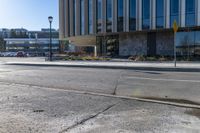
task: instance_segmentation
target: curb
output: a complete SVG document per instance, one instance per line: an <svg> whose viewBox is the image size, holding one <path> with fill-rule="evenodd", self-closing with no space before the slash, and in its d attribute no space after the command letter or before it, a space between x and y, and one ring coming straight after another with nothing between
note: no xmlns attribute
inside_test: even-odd
<svg viewBox="0 0 200 133"><path fill-rule="evenodd" d="M39 87L41 89L50 89L56 91L61 91L70 93L79 94L87 95L100 96L113 98L117 98L127 100L133 100L141 102L155 103L156 104L169 105L177 107L186 108L200 109L200 104L188 104L173 102L157 100L145 98L132 97L128 96L124 96L108 94L101 93L89 92L76 90L64 89L54 88L42 86L32 85L30 86L35 87ZM31 85L27 85L18 83L12 83L12 84L24 86L29 86ZM0 82L1 84L1 80ZM6 83L5 81L4 83Z"/></svg>
<svg viewBox="0 0 200 133"><path fill-rule="evenodd" d="M78 65L74 64L53 64L31 63L5 63L5 65L10 65L27 66L37 66L46 67L44 66L51 67L68 67L85 68L93 68L110 69L118 69L135 70L140 70L157 71L163 71L180 72L200 72L200 68L187 68L175 67L177 68L171 67L146 67L140 66L142 67L134 66L119 66L103 65L82 65L76 64Z"/></svg>

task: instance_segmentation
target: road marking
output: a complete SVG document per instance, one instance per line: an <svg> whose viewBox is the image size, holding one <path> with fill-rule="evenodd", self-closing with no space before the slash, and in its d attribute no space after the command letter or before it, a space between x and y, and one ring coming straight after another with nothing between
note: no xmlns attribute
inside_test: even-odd
<svg viewBox="0 0 200 133"><path fill-rule="evenodd" d="M148 80L159 81L163 81L176 82L189 82L196 83L200 83L200 80L185 80L171 79L160 79L152 78L138 77L125 77L128 78L136 79L143 80Z"/></svg>

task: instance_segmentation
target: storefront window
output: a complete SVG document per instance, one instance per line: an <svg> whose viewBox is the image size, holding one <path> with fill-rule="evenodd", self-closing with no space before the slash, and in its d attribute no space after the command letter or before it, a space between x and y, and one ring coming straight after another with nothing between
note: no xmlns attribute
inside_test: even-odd
<svg viewBox="0 0 200 133"><path fill-rule="evenodd" d="M178 32L176 36L176 38L177 56L186 57L186 59L190 59L192 57L200 57L200 31L190 31L188 32Z"/></svg>
<svg viewBox="0 0 200 133"><path fill-rule="evenodd" d="M136 0L130 0L130 5L129 9L130 7L129 18L129 27L130 31L135 31L136 29Z"/></svg>
<svg viewBox="0 0 200 133"><path fill-rule="evenodd" d="M142 3L142 29L149 29L150 27L150 0L143 0Z"/></svg>

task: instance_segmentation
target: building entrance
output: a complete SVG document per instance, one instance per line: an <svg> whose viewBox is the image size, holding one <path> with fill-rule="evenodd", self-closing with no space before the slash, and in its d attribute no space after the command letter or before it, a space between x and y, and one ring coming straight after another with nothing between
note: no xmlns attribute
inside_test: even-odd
<svg viewBox="0 0 200 133"><path fill-rule="evenodd" d="M98 36L96 37L97 51L99 56L105 56L114 57L119 56L119 36L117 35L109 35L105 36Z"/></svg>

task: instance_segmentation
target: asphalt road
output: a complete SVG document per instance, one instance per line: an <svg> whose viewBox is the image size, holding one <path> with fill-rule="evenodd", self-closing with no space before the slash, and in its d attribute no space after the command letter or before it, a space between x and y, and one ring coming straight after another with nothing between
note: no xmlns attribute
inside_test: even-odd
<svg viewBox="0 0 200 133"><path fill-rule="evenodd" d="M146 102L141 102L133 100L126 100L118 98L100 96L77 93L75 90L84 91L89 91L97 93L114 94L122 94L127 91L130 95L146 95L150 96L159 93L169 97L174 93L169 91L178 88L180 95L189 96L183 91L191 92L187 90L190 89L193 97L199 95L199 83L200 77L199 73L153 72L144 71L124 70L75 68L53 67L10 66L7 66L0 63L0 133L33 133L37 132L46 133L62 133L66 132L75 133L130 133L134 132L143 133L149 133L153 132L158 133L164 132L169 133L200 133L200 109L185 108ZM152 94L146 91L147 89L152 89Z"/></svg>
<svg viewBox="0 0 200 133"><path fill-rule="evenodd" d="M171 133L200 133L200 110L197 109L183 108L172 106L131 100L127 100L109 97L97 96L65 91L61 89L57 89L15 84L1 82L0 87L0 132L3 133L66 133L129 133Z"/></svg>
<svg viewBox="0 0 200 133"><path fill-rule="evenodd" d="M109 94L114 94L126 96L132 96L146 98L151 98L175 100L186 100L195 102L200 103L200 72L170 72L158 71L160 72L152 71L123 70L117 69L106 69L84 68L77 68L55 67L42 67L20 66L12 66L0 65L0 81L11 83L14 83L47 87L69 90L74 90L91 92Z"/></svg>

